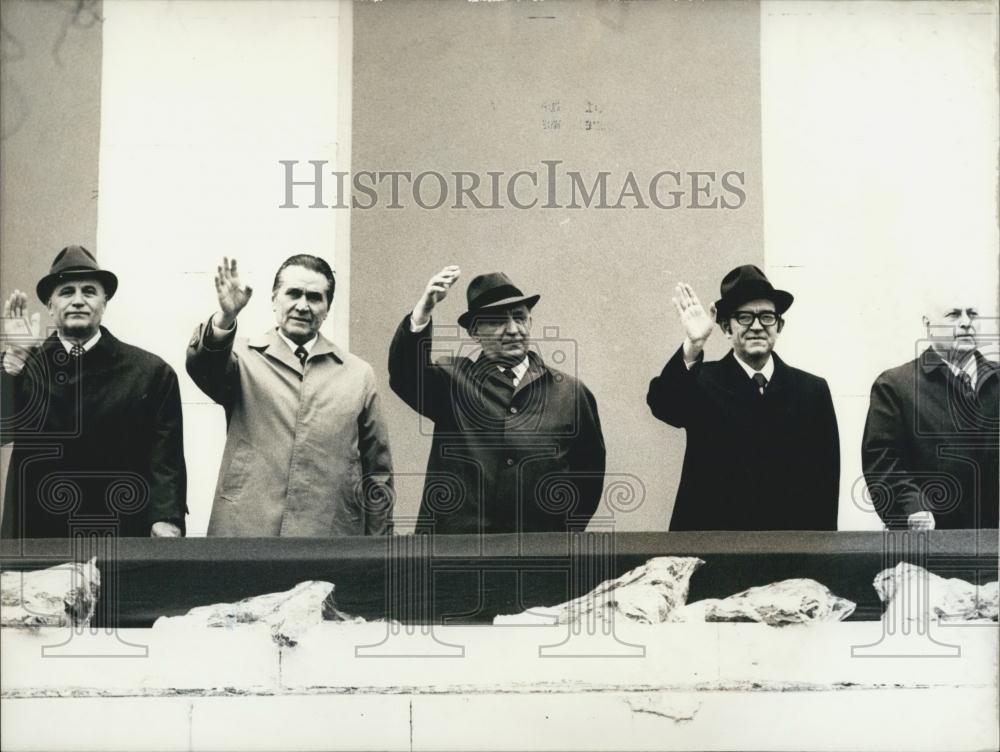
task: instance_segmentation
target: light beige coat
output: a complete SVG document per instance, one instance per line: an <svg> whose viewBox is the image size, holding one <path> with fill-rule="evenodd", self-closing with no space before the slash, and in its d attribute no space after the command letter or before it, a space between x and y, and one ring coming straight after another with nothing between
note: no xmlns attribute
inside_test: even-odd
<svg viewBox="0 0 1000 752"><path fill-rule="evenodd" d="M228 432L207 535L234 537L374 535L392 532L392 469L386 424L382 418L373 370L368 363L341 349L320 335L303 367L276 329L249 340L232 335L218 343L206 342L210 321L198 326L187 349L187 371L200 389L226 410Z"/></svg>

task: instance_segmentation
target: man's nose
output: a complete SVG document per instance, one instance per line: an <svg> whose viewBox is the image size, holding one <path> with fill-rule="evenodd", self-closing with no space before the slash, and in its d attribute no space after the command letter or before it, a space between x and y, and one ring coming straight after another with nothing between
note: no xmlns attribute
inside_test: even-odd
<svg viewBox="0 0 1000 752"><path fill-rule="evenodd" d="M520 329L519 325L512 317L508 317L505 332L512 335L519 333Z"/></svg>
<svg viewBox="0 0 1000 752"><path fill-rule="evenodd" d="M81 291L78 291L74 293L71 301L71 305L76 306L81 306L85 304L85 299Z"/></svg>

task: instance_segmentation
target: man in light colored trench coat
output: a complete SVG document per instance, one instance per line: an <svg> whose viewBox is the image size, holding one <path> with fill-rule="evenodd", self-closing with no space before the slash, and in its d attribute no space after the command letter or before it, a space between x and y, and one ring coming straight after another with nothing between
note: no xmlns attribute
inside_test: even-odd
<svg viewBox="0 0 1000 752"><path fill-rule="evenodd" d="M189 344L186 369L197 385L226 411L228 432L207 535L228 537L374 535L392 533L392 467L386 426L381 414L373 370L369 364L334 345L318 332L333 299L335 280L330 266L316 256L296 255L283 262L276 275L271 297L278 327L250 339L236 338L236 317L249 300L252 290L241 283L235 260L223 259L215 280L221 310L197 328Z"/></svg>

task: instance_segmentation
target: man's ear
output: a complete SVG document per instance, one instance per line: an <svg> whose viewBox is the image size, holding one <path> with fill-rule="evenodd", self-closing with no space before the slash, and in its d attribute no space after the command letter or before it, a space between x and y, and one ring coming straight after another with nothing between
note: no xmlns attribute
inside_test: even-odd
<svg viewBox="0 0 1000 752"><path fill-rule="evenodd" d="M724 332L727 337L731 335L731 329L728 320L723 320L725 321L719 322L720 329Z"/></svg>
<svg viewBox="0 0 1000 752"><path fill-rule="evenodd" d="M776 332L780 334L784 327L785 321L783 318L779 317L777 321Z"/></svg>

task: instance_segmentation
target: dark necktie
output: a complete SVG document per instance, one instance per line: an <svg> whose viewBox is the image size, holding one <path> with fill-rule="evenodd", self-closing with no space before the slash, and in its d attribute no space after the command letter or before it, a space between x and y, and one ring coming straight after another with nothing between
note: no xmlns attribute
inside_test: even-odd
<svg viewBox="0 0 1000 752"><path fill-rule="evenodd" d="M764 374L759 372L755 372L752 378L756 385L758 389L760 394L763 395L766 387L768 383L768 381Z"/></svg>
<svg viewBox="0 0 1000 752"><path fill-rule="evenodd" d="M294 353L299 360L301 365L304 367L308 354L307 350L301 345L299 345L294 352Z"/></svg>
<svg viewBox="0 0 1000 752"><path fill-rule="evenodd" d="M502 367L499 369L503 382L513 390L515 388L514 379L515 377L513 369Z"/></svg>
<svg viewBox="0 0 1000 752"><path fill-rule="evenodd" d="M80 357L85 354L85 349L82 345L78 344L74 344L71 348L69 353L71 357L75 359Z"/></svg>

